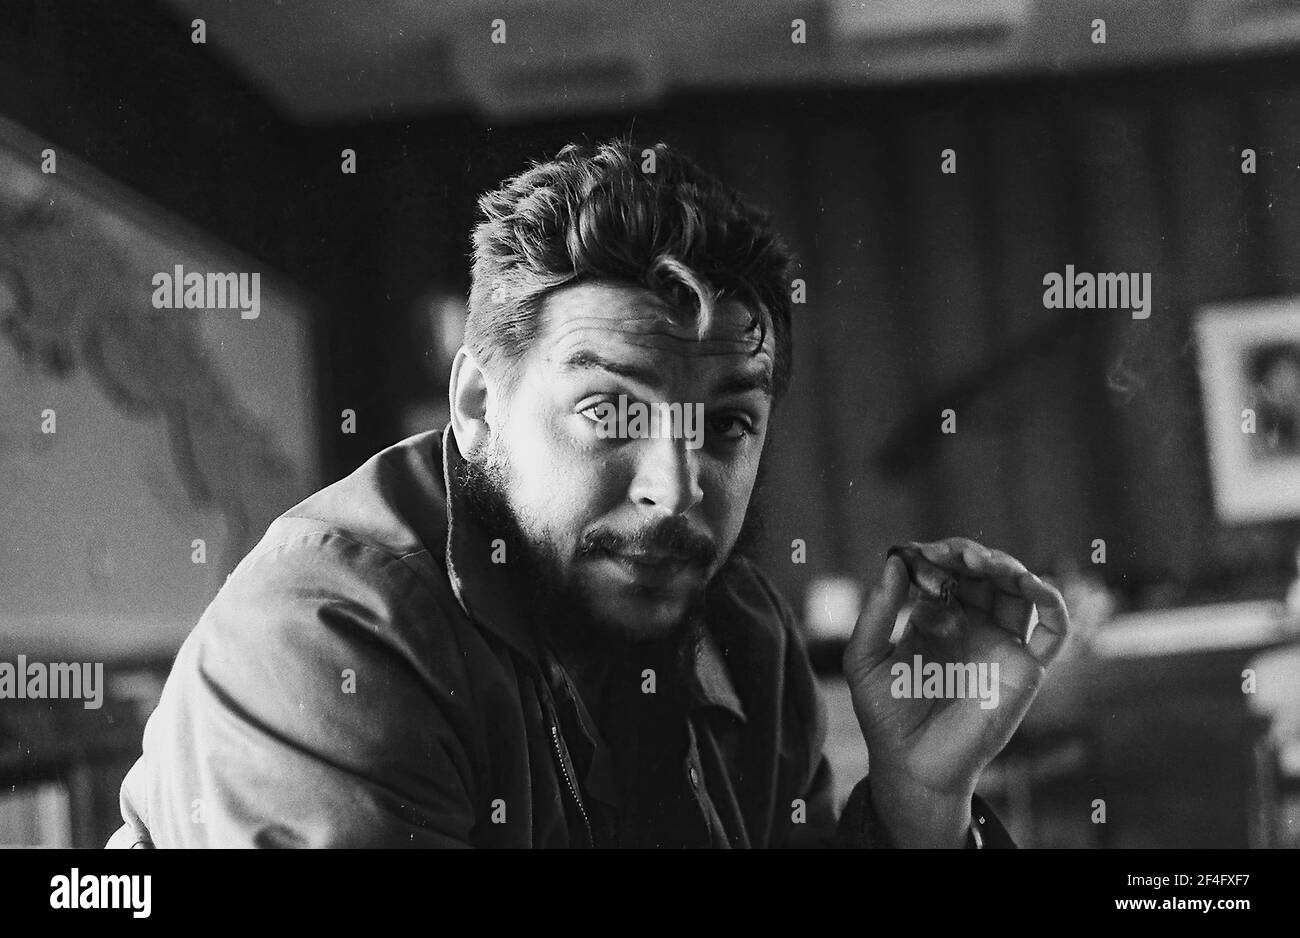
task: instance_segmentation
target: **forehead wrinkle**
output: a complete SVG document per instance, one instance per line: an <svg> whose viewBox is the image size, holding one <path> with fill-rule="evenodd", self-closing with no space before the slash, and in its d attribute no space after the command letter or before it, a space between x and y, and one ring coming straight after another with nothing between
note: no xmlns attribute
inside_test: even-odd
<svg viewBox="0 0 1300 938"><path fill-rule="evenodd" d="M754 362L766 364L769 383L775 367L773 331L768 327L761 347L757 345L758 333L746 307L734 300L727 300L714 309L708 334L701 340L692 323L671 318L671 308L651 293L630 296L624 289L604 289L592 283L568 288L562 302L559 294L549 297L543 306L541 329L531 353L553 368L561 368L573 357L587 351L612 361L622 359L631 364L645 365L655 355L671 356L669 362L649 363L650 368L675 368L693 361L710 360L709 370L718 378L717 369L726 367L720 359L738 360L732 375L753 367Z"/></svg>
<svg viewBox="0 0 1300 938"><path fill-rule="evenodd" d="M561 321L551 320L552 331L559 336L574 329L591 328L631 335L661 335L666 337L688 339L692 341L708 341L699 339L693 325L671 320L665 315L646 313L638 315L618 316L586 315L568 315ZM730 332L739 341L744 341L744 337L753 333L753 329L748 328L749 320L745 320L745 327L730 325L721 330L717 328L722 318L715 316L709 337L720 331Z"/></svg>
<svg viewBox="0 0 1300 938"><path fill-rule="evenodd" d="M770 330L760 350L755 354L755 334L736 330L737 338L707 337L703 340L684 330L667 328L659 324L652 328L637 328L626 320L601 317L572 317L554 327L554 333L547 337L548 350L545 357L549 360L562 359L588 345L595 351L610 347L612 334L618 336L615 345L625 345L687 357L713 357L733 355L761 359L771 359L772 336Z"/></svg>
<svg viewBox="0 0 1300 938"><path fill-rule="evenodd" d="M630 361L624 356L603 354L584 343L577 346L567 355L548 355L544 360L564 373L574 375L584 372L598 372L615 376L658 393L683 381L698 381L707 399L758 392L770 398L773 390L773 371L770 355L755 356L747 352L743 364L730 365L724 361L710 364L706 371L691 378L687 360L680 357L667 365L648 363L633 356Z"/></svg>

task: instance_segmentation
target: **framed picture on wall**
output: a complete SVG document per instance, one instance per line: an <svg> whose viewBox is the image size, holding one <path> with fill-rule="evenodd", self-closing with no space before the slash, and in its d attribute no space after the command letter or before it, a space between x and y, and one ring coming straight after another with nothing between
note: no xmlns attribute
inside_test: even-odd
<svg viewBox="0 0 1300 938"><path fill-rule="evenodd" d="M1300 517L1300 296L1217 305L1200 309L1195 321L1208 448L1216 508L1222 520L1238 523Z"/></svg>

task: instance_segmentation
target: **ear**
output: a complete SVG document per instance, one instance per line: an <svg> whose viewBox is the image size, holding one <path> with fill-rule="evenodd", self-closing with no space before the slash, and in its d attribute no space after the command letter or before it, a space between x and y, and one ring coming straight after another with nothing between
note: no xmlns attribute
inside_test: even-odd
<svg viewBox="0 0 1300 938"><path fill-rule="evenodd" d="M488 415L493 393L491 382L485 371L466 348L462 346L457 353L452 366L449 385L449 397L451 421L457 444L463 454L469 455L487 444L491 432Z"/></svg>

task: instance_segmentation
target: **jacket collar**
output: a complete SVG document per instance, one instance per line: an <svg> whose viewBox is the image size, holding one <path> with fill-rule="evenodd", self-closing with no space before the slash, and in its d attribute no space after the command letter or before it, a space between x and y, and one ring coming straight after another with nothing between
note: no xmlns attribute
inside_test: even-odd
<svg viewBox="0 0 1300 938"><path fill-rule="evenodd" d="M449 580L458 603L469 617L505 642L539 668L542 659L535 632L529 626L529 617L518 590L507 573L509 565L492 562L493 539L475 519L459 481L465 460L457 445L452 429L449 424L441 435L443 474L446 487L447 535L445 558ZM718 645L706 624L704 639L698 646L690 687L694 702L699 706L716 706L726 710L743 722L746 715Z"/></svg>

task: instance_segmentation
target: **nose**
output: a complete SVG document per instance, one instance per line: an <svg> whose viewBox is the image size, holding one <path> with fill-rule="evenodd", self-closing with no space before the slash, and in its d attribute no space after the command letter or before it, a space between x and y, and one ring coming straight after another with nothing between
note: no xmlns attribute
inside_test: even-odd
<svg viewBox="0 0 1300 938"><path fill-rule="evenodd" d="M636 446L636 466L629 492L629 499L638 506L660 510L671 515L684 514L700 503L703 497L697 451L687 446L687 439L667 437L641 439Z"/></svg>

